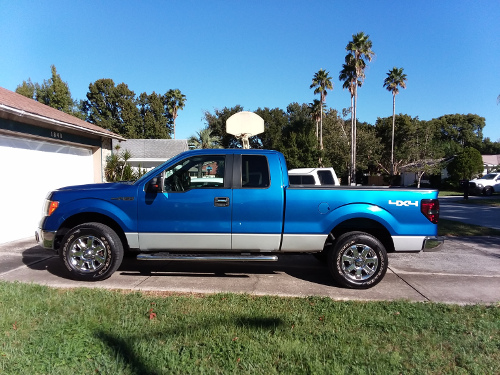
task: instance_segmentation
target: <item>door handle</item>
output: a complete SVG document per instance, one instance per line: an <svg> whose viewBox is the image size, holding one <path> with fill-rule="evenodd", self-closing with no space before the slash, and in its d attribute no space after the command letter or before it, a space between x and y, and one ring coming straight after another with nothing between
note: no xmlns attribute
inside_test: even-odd
<svg viewBox="0 0 500 375"><path fill-rule="evenodd" d="M214 200L214 206L217 207L225 207L229 206L229 203L230 201L228 197L215 197Z"/></svg>

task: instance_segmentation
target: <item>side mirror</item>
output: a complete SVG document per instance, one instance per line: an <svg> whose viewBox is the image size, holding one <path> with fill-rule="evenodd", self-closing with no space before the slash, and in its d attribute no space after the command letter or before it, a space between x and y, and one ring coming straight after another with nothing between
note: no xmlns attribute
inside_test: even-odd
<svg viewBox="0 0 500 375"><path fill-rule="evenodd" d="M164 183L163 176L164 175L160 174L149 181L146 187L146 192L149 193L159 193L163 192L164 188Z"/></svg>

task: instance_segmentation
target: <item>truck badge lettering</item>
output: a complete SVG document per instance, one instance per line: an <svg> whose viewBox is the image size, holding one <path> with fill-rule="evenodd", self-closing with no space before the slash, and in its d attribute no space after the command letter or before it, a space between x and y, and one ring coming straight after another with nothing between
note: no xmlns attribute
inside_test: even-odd
<svg viewBox="0 0 500 375"><path fill-rule="evenodd" d="M406 207L413 206L418 207L418 201L413 202L411 201L407 201L397 200L395 201L389 200L389 204L398 206L399 207L403 206Z"/></svg>

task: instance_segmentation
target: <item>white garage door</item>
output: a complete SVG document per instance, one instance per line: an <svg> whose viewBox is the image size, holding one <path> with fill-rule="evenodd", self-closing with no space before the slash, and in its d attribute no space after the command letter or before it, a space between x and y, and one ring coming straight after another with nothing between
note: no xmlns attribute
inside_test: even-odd
<svg viewBox="0 0 500 375"><path fill-rule="evenodd" d="M90 149L70 146L42 141L38 141L0 135L0 172L2 177L0 184L0 196L3 203L0 212L0 244L23 238L33 237L40 219L44 200L48 192L54 189L65 186L89 183L93 183L93 157Z"/></svg>

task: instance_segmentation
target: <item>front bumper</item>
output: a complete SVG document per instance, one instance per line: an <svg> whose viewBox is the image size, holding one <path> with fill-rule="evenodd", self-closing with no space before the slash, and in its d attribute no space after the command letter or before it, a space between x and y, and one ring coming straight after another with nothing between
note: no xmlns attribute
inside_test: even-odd
<svg viewBox="0 0 500 375"><path fill-rule="evenodd" d="M444 238L442 237L425 237L424 242L422 250L425 252L431 252L440 251L442 248L444 244Z"/></svg>
<svg viewBox="0 0 500 375"><path fill-rule="evenodd" d="M56 234L56 232L54 231L47 231L40 229L42 228L37 228L39 229L35 232L35 238L38 244L47 249L54 250L54 242Z"/></svg>

